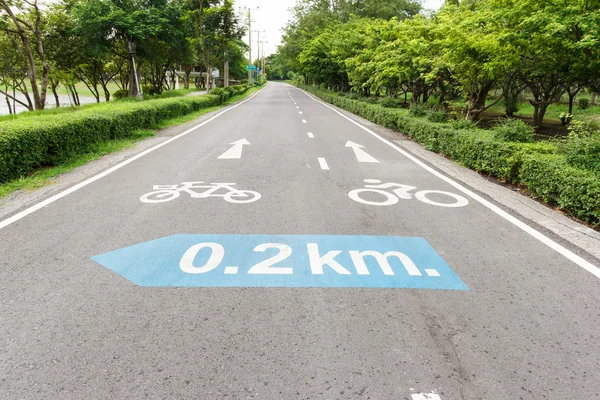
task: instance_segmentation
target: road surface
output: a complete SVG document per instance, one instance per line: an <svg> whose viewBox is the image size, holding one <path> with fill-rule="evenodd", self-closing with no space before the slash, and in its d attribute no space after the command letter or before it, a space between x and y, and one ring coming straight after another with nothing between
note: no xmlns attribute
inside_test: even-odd
<svg viewBox="0 0 600 400"><path fill-rule="evenodd" d="M4 217L0 223L0 399L486 399L600 399L600 273L594 256L506 209L503 204L442 173L411 153L290 85L272 83L248 101L201 119L198 127L175 132L157 146L68 187Z"/></svg>

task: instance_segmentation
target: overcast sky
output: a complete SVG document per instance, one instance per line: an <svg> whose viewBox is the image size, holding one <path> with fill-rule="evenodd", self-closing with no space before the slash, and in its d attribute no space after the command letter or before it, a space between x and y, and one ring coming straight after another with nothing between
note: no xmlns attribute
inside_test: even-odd
<svg viewBox="0 0 600 400"><path fill-rule="evenodd" d="M265 56L275 52L276 48L281 42L281 28L283 28L291 17L289 10L296 2L296 0L235 0L235 8L244 7L260 8L256 11L252 11L253 22L252 30L266 31L260 33L261 37L261 41L265 40L269 42L265 45ZM444 0L422 0L424 8L437 10L442 4ZM254 31L252 35L253 42L252 47L253 59L256 59L258 55L257 42L258 35ZM247 35L244 39L247 44L248 41Z"/></svg>

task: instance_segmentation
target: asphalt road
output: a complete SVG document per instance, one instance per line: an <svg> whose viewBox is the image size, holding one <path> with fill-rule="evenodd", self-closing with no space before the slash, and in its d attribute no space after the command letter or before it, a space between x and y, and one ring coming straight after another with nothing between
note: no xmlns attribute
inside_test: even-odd
<svg viewBox="0 0 600 400"><path fill-rule="evenodd" d="M272 82L255 97L225 112L203 118L202 124L96 176L82 177L80 183L38 205L27 205L0 222L0 399L489 399L600 399L600 277L596 259L583 250L548 235L532 222L504 211L504 206L429 167L427 160L419 160L291 86ZM369 192L366 179L395 184Z"/></svg>

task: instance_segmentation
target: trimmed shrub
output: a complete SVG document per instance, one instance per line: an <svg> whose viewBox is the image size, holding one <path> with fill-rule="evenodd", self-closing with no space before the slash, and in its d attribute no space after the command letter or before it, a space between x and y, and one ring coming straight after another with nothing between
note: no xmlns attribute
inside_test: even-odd
<svg viewBox="0 0 600 400"><path fill-rule="evenodd" d="M438 123L443 123L448 122L449 118L448 114L444 111L438 110L432 110L427 116L428 120Z"/></svg>
<svg viewBox="0 0 600 400"><path fill-rule="evenodd" d="M70 156L86 152L92 144L127 137L136 129L151 128L160 121L188 114L197 110L222 104L222 99L218 96L204 96L142 101L131 101L111 102L78 109L72 112L52 115L41 115L35 118L21 118L5 121L0 125L0 183L25 175L40 167L56 165Z"/></svg>
<svg viewBox="0 0 600 400"><path fill-rule="evenodd" d="M128 96L128 90L122 89L115 91L112 96L113 96L114 99L119 100L124 98Z"/></svg>
<svg viewBox="0 0 600 400"><path fill-rule="evenodd" d="M600 226L600 178L596 174L569 166L564 158L558 155L531 155L524 158L519 177L521 183L543 200L564 210L570 214L595 226Z"/></svg>
<svg viewBox="0 0 600 400"><path fill-rule="evenodd" d="M568 163L572 166L588 170L600 175L600 132L592 128L589 123L578 121L574 121L569 127L569 135L567 139L561 143L560 150L565 156Z"/></svg>
<svg viewBox="0 0 600 400"><path fill-rule="evenodd" d="M510 142L515 142L528 143L533 142L534 129L523 121L519 119L504 118L499 120L498 125L493 128L494 135L499 140Z"/></svg>
<svg viewBox="0 0 600 400"><path fill-rule="evenodd" d="M426 116L429 110L423 105L421 104L415 103L411 105L409 109L410 114L417 117L421 117Z"/></svg>
<svg viewBox="0 0 600 400"><path fill-rule="evenodd" d="M380 105L385 108L399 108L400 106L400 100L389 97L385 97L381 99L380 98L379 103Z"/></svg>
<svg viewBox="0 0 600 400"><path fill-rule="evenodd" d="M578 101L578 107L583 110L588 108L589 106L590 100L587 98L580 98Z"/></svg>

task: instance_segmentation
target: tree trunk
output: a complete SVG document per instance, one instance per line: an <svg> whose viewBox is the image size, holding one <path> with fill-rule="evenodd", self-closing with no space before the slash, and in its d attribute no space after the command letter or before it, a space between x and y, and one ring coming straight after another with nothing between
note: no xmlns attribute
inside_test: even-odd
<svg viewBox="0 0 600 400"><path fill-rule="evenodd" d="M60 99L57 92L58 82L54 83L55 82L51 82L51 87L55 100L56 108L60 108Z"/></svg>
<svg viewBox="0 0 600 400"><path fill-rule="evenodd" d="M595 105L597 105L597 100L598 94L596 93L592 93L591 101L590 104Z"/></svg>
<svg viewBox="0 0 600 400"><path fill-rule="evenodd" d="M571 114L573 113L573 109L574 101L576 94L577 93L574 93L568 92L569 100L569 109L568 113Z"/></svg>
<svg viewBox="0 0 600 400"><path fill-rule="evenodd" d="M10 101L8 96L5 96L5 100L7 104L9 112L9 115L13 115L13 111L11 106Z"/></svg>

